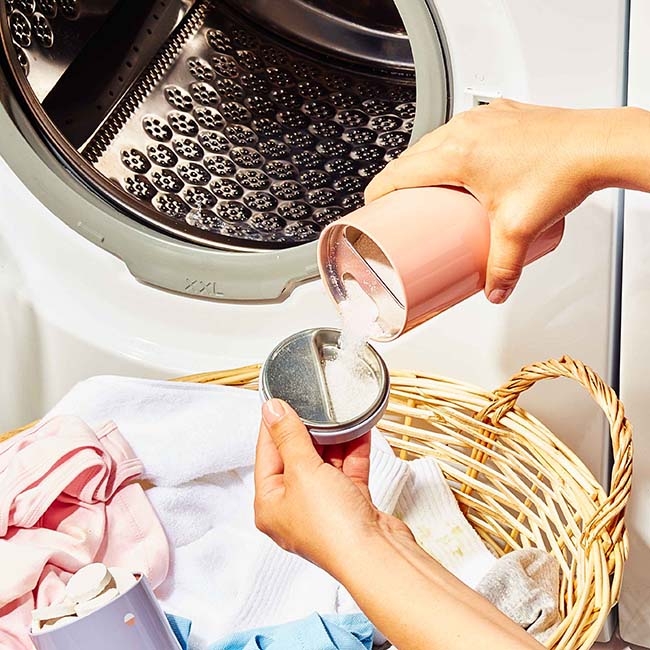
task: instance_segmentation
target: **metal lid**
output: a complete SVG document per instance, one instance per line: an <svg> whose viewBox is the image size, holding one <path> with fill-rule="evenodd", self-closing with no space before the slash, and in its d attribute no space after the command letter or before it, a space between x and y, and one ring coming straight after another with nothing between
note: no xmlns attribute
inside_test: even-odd
<svg viewBox="0 0 650 650"><path fill-rule="evenodd" d="M340 330L332 328L316 328L298 332L284 340L272 351L263 366L260 377L260 393L264 399L281 398L293 407L318 443L329 444L349 441L369 431L380 419L388 402L389 388L388 370L383 360L372 346L365 344L361 351L358 368L352 367L346 376L347 367L340 368L335 378L344 382L346 387L359 388L358 403L354 403L354 395L343 396L346 402L342 411L340 401L342 394L335 389L344 387L331 385L332 377L326 370L327 365L336 359L340 351L339 344Z"/></svg>

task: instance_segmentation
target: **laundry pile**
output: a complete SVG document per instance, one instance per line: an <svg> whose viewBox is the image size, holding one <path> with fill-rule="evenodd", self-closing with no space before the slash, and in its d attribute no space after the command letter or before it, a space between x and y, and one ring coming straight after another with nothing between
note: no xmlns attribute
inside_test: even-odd
<svg viewBox="0 0 650 650"><path fill-rule="evenodd" d="M243 389L113 377L96 377L78 384L37 426L0 444L0 637L9 649L32 649L29 632L32 610L60 601L70 576L88 563L98 562L144 573L183 643L192 649L258 648L255 639L266 638L264 647L302 648L297 639L314 639L318 634L330 644L313 647L349 649L364 648L385 641L363 616L347 591L319 567L283 550L254 527L252 467L260 413L259 396ZM532 549L513 552L497 561L465 519L435 461L430 458L407 462L397 459L381 435L373 432L369 489L376 506L405 520L421 545L461 580L478 591L538 639L547 638L559 620L557 597L560 573L556 561L545 552Z"/></svg>

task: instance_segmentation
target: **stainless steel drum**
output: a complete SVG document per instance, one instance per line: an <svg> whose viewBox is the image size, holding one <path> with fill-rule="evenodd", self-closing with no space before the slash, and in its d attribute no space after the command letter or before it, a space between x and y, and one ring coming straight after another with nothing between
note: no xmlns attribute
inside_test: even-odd
<svg viewBox="0 0 650 650"><path fill-rule="evenodd" d="M55 173L76 196L93 202L101 211L53 211L83 235L122 258L137 278L159 286L213 298L266 301L284 296L298 283L316 275L314 243L324 225L362 204L365 185L385 164L405 150L411 136L440 123L447 117L449 83L442 40L432 7L423 0L367 0L351 3L340 0L138 0L4 0L1 7L3 76L0 127L23 135L5 138L0 151L19 173L24 137L47 170ZM35 191L46 204L53 201L46 172ZM197 280L199 270L218 281Z"/></svg>

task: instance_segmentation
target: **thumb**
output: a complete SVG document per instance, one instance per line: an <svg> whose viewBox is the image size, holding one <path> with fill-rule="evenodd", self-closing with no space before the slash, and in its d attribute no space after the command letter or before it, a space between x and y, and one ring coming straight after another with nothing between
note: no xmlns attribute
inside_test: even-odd
<svg viewBox="0 0 650 650"><path fill-rule="evenodd" d="M504 303L513 291L520 277L525 261L529 244L528 238L520 234L516 234L507 230L497 221L493 221L491 225L490 240L490 246L486 274L485 293L489 301L496 304Z"/></svg>
<svg viewBox="0 0 650 650"><path fill-rule="evenodd" d="M276 447L285 466L290 467L293 463L309 461L318 464L322 461L313 444L310 436L305 426L293 409L285 401L278 399L272 399L264 403L262 410L262 418L272 440Z"/></svg>

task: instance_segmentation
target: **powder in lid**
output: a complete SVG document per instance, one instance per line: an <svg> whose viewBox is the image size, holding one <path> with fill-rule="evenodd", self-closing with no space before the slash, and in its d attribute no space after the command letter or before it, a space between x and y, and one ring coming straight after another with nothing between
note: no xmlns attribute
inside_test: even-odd
<svg viewBox="0 0 650 650"><path fill-rule="evenodd" d="M324 373L335 418L341 422L353 419L367 412L377 398L380 387L377 378L364 360L364 352L369 338L377 326L378 310L373 300L362 289L357 282L348 278L344 282L347 298L338 305L342 319L342 328L338 350L335 357L324 362Z"/></svg>

